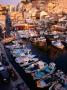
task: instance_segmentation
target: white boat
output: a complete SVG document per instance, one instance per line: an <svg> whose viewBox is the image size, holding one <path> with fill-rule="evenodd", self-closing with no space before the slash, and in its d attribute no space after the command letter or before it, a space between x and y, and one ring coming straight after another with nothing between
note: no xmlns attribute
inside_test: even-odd
<svg viewBox="0 0 67 90"><path fill-rule="evenodd" d="M38 62L32 64L24 70L26 71L24 72L28 73L35 72L35 71L43 69L47 64L47 63L42 61L38 61Z"/></svg>
<svg viewBox="0 0 67 90"><path fill-rule="evenodd" d="M48 66L48 64L42 69L38 71L36 71L30 74L32 75L34 80L39 79L45 76L45 75L54 73L55 69L56 69L55 64L56 63L51 62Z"/></svg>

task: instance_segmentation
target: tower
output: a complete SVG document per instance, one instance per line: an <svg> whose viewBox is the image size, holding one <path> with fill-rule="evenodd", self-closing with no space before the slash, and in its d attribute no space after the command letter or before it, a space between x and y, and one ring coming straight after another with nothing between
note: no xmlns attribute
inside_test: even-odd
<svg viewBox="0 0 67 90"><path fill-rule="evenodd" d="M10 33L12 25L11 19L9 14L8 13L7 11L5 23L6 27L6 36L10 36Z"/></svg>

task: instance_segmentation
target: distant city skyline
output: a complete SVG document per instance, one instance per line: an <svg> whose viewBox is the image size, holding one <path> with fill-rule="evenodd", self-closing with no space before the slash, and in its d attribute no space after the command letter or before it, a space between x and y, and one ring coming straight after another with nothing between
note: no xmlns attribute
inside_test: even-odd
<svg viewBox="0 0 67 90"><path fill-rule="evenodd" d="M8 5L8 4L12 5L16 5L22 0L0 0L0 4L3 4Z"/></svg>

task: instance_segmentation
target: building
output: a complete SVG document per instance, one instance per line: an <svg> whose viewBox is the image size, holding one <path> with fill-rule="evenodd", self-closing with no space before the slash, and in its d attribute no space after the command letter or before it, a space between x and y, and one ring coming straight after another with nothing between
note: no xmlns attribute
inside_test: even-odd
<svg viewBox="0 0 67 90"><path fill-rule="evenodd" d="M7 9L6 6L2 5L0 5L0 15L5 15L7 13Z"/></svg>
<svg viewBox="0 0 67 90"><path fill-rule="evenodd" d="M5 26L5 19L6 19L5 15L0 15L0 25L4 30Z"/></svg>
<svg viewBox="0 0 67 90"><path fill-rule="evenodd" d="M7 8L9 12L13 12L16 11L16 6L12 5L7 5L6 8Z"/></svg>

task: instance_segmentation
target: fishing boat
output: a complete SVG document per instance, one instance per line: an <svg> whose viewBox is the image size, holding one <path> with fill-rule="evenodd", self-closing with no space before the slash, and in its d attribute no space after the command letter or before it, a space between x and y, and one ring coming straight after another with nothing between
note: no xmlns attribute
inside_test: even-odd
<svg viewBox="0 0 67 90"><path fill-rule="evenodd" d="M55 69L56 69L55 64L56 63L51 62L51 63L42 69L38 71L36 71L33 73L31 73L32 76L34 80L39 79L45 76L45 75L54 73Z"/></svg>
<svg viewBox="0 0 67 90"><path fill-rule="evenodd" d="M51 89L48 90L67 90L67 82L66 84L58 83L60 82L56 83L55 82L55 86L54 84Z"/></svg>
<svg viewBox="0 0 67 90"><path fill-rule="evenodd" d="M25 56L25 55L22 49L15 49L12 51L11 52L14 57Z"/></svg>
<svg viewBox="0 0 67 90"><path fill-rule="evenodd" d="M35 59L27 57L19 64L21 66L19 67L24 67L32 64L38 61L38 59Z"/></svg>
<svg viewBox="0 0 67 90"><path fill-rule="evenodd" d="M45 75L47 76L42 79L37 80L36 82L36 86L39 88L47 88L45 87L49 88L52 84L56 82L55 78L51 76L53 75L49 74L47 75Z"/></svg>
<svg viewBox="0 0 67 90"><path fill-rule="evenodd" d="M32 64L24 70L26 71L24 72L28 73L35 72L35 71L43 69L47 64L47 63L40 60L37 62Z"/></svg>

